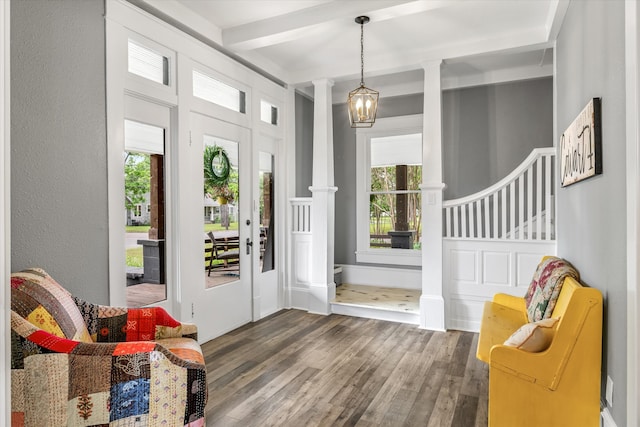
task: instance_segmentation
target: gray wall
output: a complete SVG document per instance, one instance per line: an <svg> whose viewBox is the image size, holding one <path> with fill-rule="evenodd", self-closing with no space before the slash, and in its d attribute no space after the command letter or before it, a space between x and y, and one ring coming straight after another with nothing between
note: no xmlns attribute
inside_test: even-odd
<svg viewBox="0 0 640 427"><path fill-rule="evenodd" d="M553 78L547 78L443 91L443 167L444 181L447 186L444 193L444 199L449 200L475 193L499 181L516 168L530 153L534 148L553 146Z"/></svg>
<svg viewBox="0 0 640 427"><path fill-rule="evenodd" d="M335 202L336 210L335 217L336 221L335 228L335 263L356 265L355 253L356 246L356 131L350 127L345 103L333 104L333 125L335 184L338 188ZM381 99L377 118L389 117L416 114L421 114L423 110L423 94L385 98Z"/></svg>
<svg viewBox="0 0 640 427"><path fill-rule="evenodd" d="M603 402L607 374L614 380L614 405L610 410L618 427L626 425L626 240L625 95L624 2L598 1L574 2L569 7L557 41L556 63L557 71L557 134L561 135L590 99L596 97L602 97L602 125L603 175L557 190L557 230L559 255L571 261L580 272L583 282L601 290L605 298L605 309L603 355Z"/></svg>
<svg viewBox="0 0 640 427"><path fill-rule="evenodd" d="M447 185L445 200L464 196L485 188L503 178L525 159L534 147L553 146L552 78L542 79L443 91L443 169L444 181ZM356 155L355 145L356 131L349 126L346 104L335 104L333 108L335 181L338 191L336 195L336 237L335 262L341 264L356 264L356 179L355 175ZM418 114L423 112L423 94L381 99L378 118Z"/></svg>
<svg viewBox="0 0 640 427"><path fill-rule="evenodd" d="M311 197L311 193L308 189L312 182L313 150L313 134L314 110L313 101L301 94L295 93L295 145L296 149L295 153L296 167L296 197Z"/></svg>
<svg viewBox="0 0 640 427"><path fill-rule="evenodd" d="M108 303L108 248L105 73L105 28L103 0L57 0L53 1L11 1L11 8L11 197L12 271L32 266L42 267L72 293L97 303Z"/></svg>

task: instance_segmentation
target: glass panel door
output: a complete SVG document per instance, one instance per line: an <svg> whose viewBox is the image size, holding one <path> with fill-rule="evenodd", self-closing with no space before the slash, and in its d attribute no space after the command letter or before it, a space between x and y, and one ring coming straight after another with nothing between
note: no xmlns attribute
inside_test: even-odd
<svg viewBox="0 0 640 427"><path fill-rule="evenodd" d="M206 287L209 288L225 284L240 278L240 258L239 253L240 243L239 238L238 207L240 203L239 176L238 142L204 134L203 138L204 206L204 229L205 251Z"/></svg>
<svg viewBox="0 0 640 427"><path fill-rule="evenodd" d="M126 304L130 307L137 307L162 304L170 307L167 288L167 237L165 179L167 170L165 153L168 140L170 120L170 110L165 107L127 96L124 125L124 192L125 240Z"/></svg>
<svg viewBox="0 0 640 427"><path fill-rule="evenodd" d="M186 176L188 184L181 187L181 258L181 276L183 302L191 309L192 321L199 325L199 339L206 341L227 332L252 320L253 293L252 268L254 221L253 217L251 135L248 129L196 113L191 113L191 135Z"/></svg>
<svg viewBox="0 0 640 427"><path fill-rule="evenodd" d="M265 272L274 270L275 250L274 201L274 156L268 152L259 151L259 178L258 182L259 190L259 213L260 235L259 239L260 243L260 263L260 272Z"/></svg>
<svg viewBox="0 0 640 427"><path fill-rule="evenodd" d="M278 216L276 191L278 182L276 174L276 140L262 135L259 144L259 148L254 157L254 162L257 166L254 171L254 191L258 208L255 213L254 222L258 225L254 233L254 242L255 242L253 279L254 287L254 320L258 320L275 312L282 307L281 300L282 294L279 286L278 277L279 243L277 239L278 231Z"/></svg>

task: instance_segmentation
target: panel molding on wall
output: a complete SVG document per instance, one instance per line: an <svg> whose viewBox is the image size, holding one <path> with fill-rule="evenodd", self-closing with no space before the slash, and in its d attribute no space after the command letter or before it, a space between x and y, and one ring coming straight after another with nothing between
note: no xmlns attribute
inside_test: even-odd
<svg viewBox="0 0 640 427"><path fill-rule="evenodd" d="M444 239L443 268L443 284L448 305L447 328L477 332L479 331L484 302L491 300L495 293L505 293L517 296L523 296L527 289L537 266L544 255L553 255L557 252L555 242L519 242L476 240Z"/></svg>

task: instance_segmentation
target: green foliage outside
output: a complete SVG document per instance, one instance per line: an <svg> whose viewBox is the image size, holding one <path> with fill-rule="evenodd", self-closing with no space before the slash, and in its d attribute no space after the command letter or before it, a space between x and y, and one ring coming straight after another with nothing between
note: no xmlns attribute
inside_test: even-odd
<svg viewBox="0 0 640 427"><path fill-rule="evenodd" d="M396 208L396 194L383 192L396 191L396 166L388 166L384 167L371 167L371 192L382 192L382 194L372 194L370 197L370 226L371 234L385 234L390 230L394 229L397 215ZM420 191L407 194L407 209L409 230L416 230L416 235L420 236L421 214L421 210ZM407 166L407 186L409 190L418 190L422 180L421 172L422 172L421 166L417 165Z"/></svg>
<svg viewBox="0 0 640 427"><path fill-rule="evenodd" d="M136 226L130 225L132 226L126 226L126 232L129 233L146 233L150 230L150 225L140 225Z"/></svg>
<svg viewBox="0 0 640 427"><path fill-rule="evenodd" d="M146 154L132 152L128 152L125 161L124 169L125 175L125 205L127 209L134 209L135 205L140 204L145 202L145 196L150 190L150 156Z"/></svg>
<svg viewBox="0 0 640 427"><path fill-rule="evenodd" d="M140 247L130 248L126 250L126 265L130 267L143 267L143 249L140 245Z"/></svg>

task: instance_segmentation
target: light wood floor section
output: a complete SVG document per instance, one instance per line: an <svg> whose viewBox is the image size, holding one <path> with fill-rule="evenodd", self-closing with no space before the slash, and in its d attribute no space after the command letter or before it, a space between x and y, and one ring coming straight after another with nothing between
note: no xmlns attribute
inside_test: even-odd
<svg viewBox="0 0 640 427"><path fill-rule="evenodd" d="M419 301L422 290L417 290L397 288L387 288L375 286L345 284L336 287L336 297L333 302L346 305L372 307L385 310L413 313L419 313Z"/></svg>
<svg viewBox="0 0 640 427"><path fill-rule="evenodd" d="M475 358L477 334L455 331L445 333L422 330L412 325L338 315L320 316L297 310L285 310L258 322L247 325L203 345L208 374L209 400L206 408L207 426L289 426L293 427L314 426L487 426L488 373L487 366Z"/></svg>

